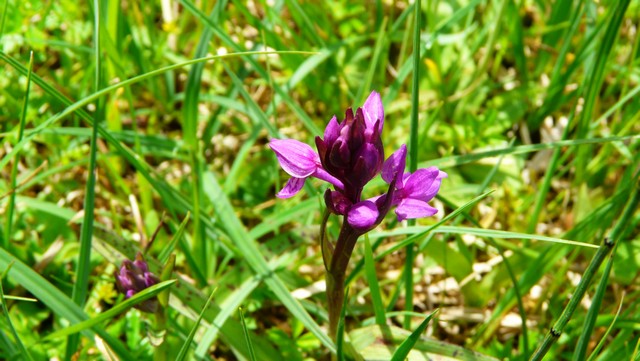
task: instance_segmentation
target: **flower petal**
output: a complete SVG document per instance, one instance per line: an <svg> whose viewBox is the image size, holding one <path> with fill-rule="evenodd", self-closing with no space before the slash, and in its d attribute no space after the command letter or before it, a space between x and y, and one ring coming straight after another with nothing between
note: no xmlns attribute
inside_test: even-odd
<svg viewBox="0 0 640 361"><path fill-rule="evenodd" d="M348 223L354 228L360 230L367 230L371 227L375 225L378 218L379 213L377 208L374 202L366 200L356 204L352 206L348 213L347 218Z"/></svg>
<svg viewBox="0 0 640 361"><path fill-rule="evenodd" d="M340 126L335 115L334 115L330 121L327 125L324 132L324 139L323 139L325 143L333 143L337 138L339 135L340 130Z"/></svg>
<svg viewBox="0 0 640 361"><path fill-rule="evenodd" d="M380 95L377 91L372 91L362 107L364 112L365 121L366 121L367 128L374 128L378 120L377 128L378 134L381 134L382 132L384 121L384 110Z"/></svg>
<svg viewBox="0 0 640 361"><path fill-rule="evenodd" d="M419 200L407 198L401 201L395 211L398 221L402 221L406 219L410 219L428 217L433 215L437 213L437 209L429 205L425 202Z"/></svg>
<svg viewBox="0 0 640 361"><path fill-rule="evenodd" d="M284 199L292 197L301 190L304 184L306 178L301 178L291 177L288 181L282 190L275 195L279 198L283 198Z"/></svg>
<svg viewBox="0 0 640 361"><path fill-rule="evenodd" d="M437 192L440 186L440 181L438 178L440 171L435 167L430 167L417 170L407 178L404 187L404 193L406 197L417 199L425 202L430 200Z"/></svg>
<svg viewBox="0 0 640 361"><path fill-rule="evenodd" d="M383 159L383 155L376 146L370 143L365 143L359 150L356 156L357 160L353 170L365 183L377 176L381 169Z"/></svg>
<svg viewBox="0 0 640 361"><path fill-rule="evenodd" d="M383 180L389 184L393 181L394 177L398 174L403 175L406 164L406 155L407 151L406 146L404 144L395 152L384 162L382 170L382 176ZM401 189L404 187L401 181L396 184L396 188Z"/></svg>
<svg viewBox="0 0 640 361"><path fill-rule="evenodd" d="M274 151L283 170L293 177L299 178L303 178L307 177L313 173L319 165L320 161L318 154L308 145L299 141L291 139L282 140L280 139L272 139L269 144L270 148Z"/></svg>

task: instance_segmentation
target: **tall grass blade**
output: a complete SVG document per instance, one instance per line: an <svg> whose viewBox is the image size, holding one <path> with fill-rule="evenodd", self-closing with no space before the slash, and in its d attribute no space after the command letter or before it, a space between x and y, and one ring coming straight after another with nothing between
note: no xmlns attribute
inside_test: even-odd
<svg viewBox="0 0 640 361"><path fill-rule="evenodd" d="M9 199L6 211L7 216L5 225L3 241L2 244L5 249L9 249L10 244L10 240L12 236L13 214L14 216L17 182L17 174L19 158L19 153L15 153L14 159L11 171L10 188L11 193ZM18 138L18 143L23 139L26 123L26 119L33 67L33 52L31 52L30 57L27 76L27 81L24 99L20 118ZM3 22L4 20L4 14L3 16Z"/></svg>
<svg viewBox="0 0 640 361"><path fill-rule="evenodd" d="M89 157L88 177L85 189L85 196L83 208L84 212L83 220L80 233L80 246L77 264L75 270L76 278L73 289L72 296L73 301L78 305L82 307L85 303L88 292L89 282L89 276L91 272L90 258L91 254L93 234L96 174L96 161L98 129L98 125L104 115L104 97L97 101L94 116ZM102 80L101 79L102 68L101 61L100 32L101 2L98 0L93 0L94 24L94 36L93 40L94 46L95 75L94 84L94 91L97 92L101 89ZM67 339L66 357L71 358L78 348L79 334L74 334Z"/></svg>
<svg viewBox="0 0 640 361"><path fill-rule="evenodd" d="M386 323L385 309L383 305L380 288L378 282L372 250L368 235L365 235L365 250L364 257L366 278L369 285L373 308L375 316L376 324L385 325Z"/></svg>
<svg viewBox="0 0 640 361"><path fill-rule="evenodd" d="M593 361L597 356L604 346L620 315L624 301L625 296L625 292L623 291L621 296L619 305L615 315L612 320L609 326L592 352L587 360L588 361Z"/></svg>
<svg viewBox="0 0 640 361"><path fill-rule="evenodd" d="M0 249L0 268L6 268L9 264L13 263L9 275L18 283L49 308L58 316L68 320L73 323L79 323L90 318L84 312L74 301L32 269L18 260L12 255L4 249ZM91 331L87 330L81 332L90 338L94 332L100 336L123 360L136 360L126 349L120 340L106 332L98 325L94 325Z"/></svg>
<svg viewBox="0 0 640 361"><path fill-rule="evenodd" d="M596 53L596 58L594 67L589 77L584 104L583 110L577 125L577 138L586 138L589 133L596 101L601 89L608 60L623 22L625 13L630 3L630 0L621 0L615 3L615 7L610 10L613 14L606 28L604 36ZM586 167L591 147L585 147L578 150L575 167L576 171L576 178L579 183L584 180Z"/></svg>
<svg viewBox="0 0 640 361"><path fill-rule="evenodd" d="M425 318L415 331L413 331L409 337L402 343L394 353L390 361L404 361L408 356L410 352L413 348L426 328L428 324L438 310L435 310Z"/></svg>
<svg viewBox="0 0 640 361"><path fill-rule="evenodd" d="M280 278L270 270L266 262L254 241L249 235L240 221L237 217L227 197L224 193L217 180L212 173L206 172L204 179L210 190L208 195L212 203L216 205L217 216L219 217L220 223L228 235L240 252L244 256L245 260L257 275L264 278L263 280L280 301L288 308L292 315L302 322L326 347L333 351L335 347L330 339L295 298L292 295Z"/></svg>
<svg viewBox="0 0 640 361"><path fill-rule="evenodd" d="M411 96L411 111L410 138L408 142L409 159L408 160L409 172L414 173L418 167L419 131L418 124L419 120L420 80L421 44L420 38L421 30L421 17L422 13L421 0L416 0L414 8L413 50L413 55L412 59L413 63L412 87ZM405 304L405 311L413 311L413 291L414 287L413 274L413 269L415 245L409 242L405 249L405 258L403 274L404 278ZM403 324L405 329L409 329L411 325L411 316L405 316ZM409 227L415 225L415 219L408 220Z"/></svg>
<svg viewBox="0 0 640 361"><path fill-rule="evenodd" d="M159 264L165 264L169 258L169 257L174 251L177 244L182 237L185 231L187 225L190 218L191 213L187 211L187 213L174 235L169 244L164 247L158 257Z"/></svg>
<svg viewBox="0 0 640 361"><path fill-rule="evenodd" d="M190 346L194 338L201 321L205 312L208 308L211 301L213 297L216 292L217 288L215 288L211 293L192 328L188 335L179 352L176 358L177 361L181 361L185 359Z"/></svg>
<svg viewBox="0 0 640 361"><path fill-rule="evenodd" d="M233 53L206 57L187 61L167 66L133 77L121 82L106 87L78 101L69 105L66 109L43 122L35 128L9 152L0 161L0 168L4 167L10 159L13 156L38 134L56 122L73 113L78 112L84 112L81 108L98 99L120 88L134 84L166 72L202 62L248 55L289 54L296 54L311 55L316 53L301 51L248 51L250 52ZM14 68L19 69L24 68L17 62L12 59L2 52L0 52L0 59L10 63ZM40 78L34 78L34 82L45 89L49 89L49 92L53 93L57 92L49 85ZM112 138L105 129L101 131L99 126L99 131L101 136L107 139ZM83 119L93 124L91 117L87 115ZM66 104L64 96L60 94L57 98ZM36 79L40 79L39 83Z"/></svg>
<svg viewBox="0 0 640 361"><path fill-rule="evenodd" d="M347 304L348 302L349 288L345 288L345 295L341 309L340 313L340 317L338 321L336 336L336 356L338 361L342 361L346 360L345 343L345 324L346 322L345 317Z"/></svg>
<svg viewBox="0 0 640 361"><path fill-rule="evenodd" d="M616 247L619 243L628 226L632 223L631 220L638 207L640 200L640 179L637 178L639 174L636 172L636 185L632 195L622 215L616 224L610 235L610 242L614 245L614 249L611 254L592 300L591 306L589 308L582 331L574 352L574 360L582 360L586 358L588 344L597 318L599 314L599 310L604 297L615 254Z"/></svg>
<svg viewBox="0 0 640 361"><path fill-rule="evenodd" d="M44 340L49 340L77 333L111 319L128 310L137 304L156 296L164 290L173 285L177 280L169 280L167 281L161 282L142 291L129 298L106 311L94 317L57 331L46 336Z"/></svg>
<svg viewBox="0 0 640 361"><path fill-rule="evenodd" d="M0 304L7 321L8 327L12 334L15 342L18 346L20 352L25 360L33 360L30 354L25 347L20 338L13 325L6 303L6 299L4 295L4 290L2 284L8 273L13 264L14 263L9 263L6 269L0 275Z"/></svg>
<svg viewBox="0 0 640 361"><path fill-rule="evenodd" d="M248 330L246 324L243 312L241 307L239 307L238 310L240 315L241 321L241 323L243 327L243 331L245 338L249 351L249 359L252 361L256 361L257 359L256 358L251 339L249 336Z"/></svg>

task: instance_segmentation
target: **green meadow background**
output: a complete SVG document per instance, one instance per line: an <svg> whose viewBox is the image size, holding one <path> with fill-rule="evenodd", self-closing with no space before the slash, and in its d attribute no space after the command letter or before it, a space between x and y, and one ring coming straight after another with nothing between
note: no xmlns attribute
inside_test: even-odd
<svg viewBox="0 0 640 361"><path fill-rule="evenodd" d="M332 358L380 360L408 358L412 360L441 359L478 360L500 359L597 360L638 360L640 356L640 215L638 211L640 127L639 2L627 0L423 0L419 3L387 0L356 2L271 0L238 1L182 0L73 2L1 0L0 5L0 335L0 359L148 360L202 359L211 360L327 360ZM356 246L348 280L344 333L336 345L326 334L327 316L319 232L326 184L312 180L297 197L283 201L274 196L287 179L267 145L270 138L292 138L311 144L335 113L340 120L346 108L360 106L373 89L381 93L385 109L384 145L387 156L413 138L418 166L437 166L449 174L433 204L440 210L437 216L406 225L391 215ZM160 298L165 310L156 316L133 309L115 289L113 274L125 258L132 258L140 250L159 277L165 264L176 265L161 278L173 280L142 294ZM335 240L341 220L331 217L327 235ZM386 189L378 178L366 188L372 196ZM422 320L437 309L427 324Z"/></svg>

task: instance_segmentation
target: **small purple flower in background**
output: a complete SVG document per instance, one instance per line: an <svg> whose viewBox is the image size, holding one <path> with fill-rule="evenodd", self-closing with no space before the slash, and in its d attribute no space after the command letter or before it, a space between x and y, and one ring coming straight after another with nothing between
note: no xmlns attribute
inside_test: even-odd
<svg viewBox="0 0 640 361"><path fill-rule="evenodd" d="M158 283L159 281L155 275L149 271L148 265L145 261L141 253L137 253L135 261L124 260L118 272L115 273L116 286L120 292L124 294L127 299L141 291ZM153 297L138 304L134 307L142 311L152 313L156 312L158 305L157 298Z"/></svg>

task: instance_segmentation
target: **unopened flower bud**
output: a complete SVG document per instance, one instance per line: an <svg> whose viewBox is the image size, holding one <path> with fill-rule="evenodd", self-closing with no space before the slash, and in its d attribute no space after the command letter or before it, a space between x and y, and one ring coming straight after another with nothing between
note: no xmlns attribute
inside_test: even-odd
<svg viewBox="0 0 640 361"><path fill-rule="evenodd" d="M155 275L149 271L148 265L145 261L141 253L137 253L135 261L128 260L124 260L119 270L115 275L115 283L118 290L125 295L126 298L129 298L141 291L158 283L159 281ZM144 312L154 313L157 309L158 305L157 297L153 297L138 304L134 307Z"/></svg>

